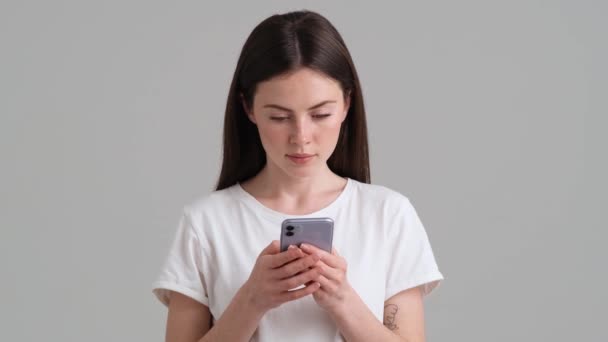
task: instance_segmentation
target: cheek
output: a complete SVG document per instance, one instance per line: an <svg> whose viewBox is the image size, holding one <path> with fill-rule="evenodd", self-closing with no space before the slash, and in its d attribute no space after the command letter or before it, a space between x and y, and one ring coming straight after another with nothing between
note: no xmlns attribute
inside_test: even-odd
<svg viewBox="0 0 608 342"><path fill-rule="evenodd" d="M328 143L334 143L338 139L341 126L341 122L339 120L335 120L337 121L329 122L321 127L320 132L321 134L318 135L321 140Z"/></svg>
<svg viewBox="0 0 608 342"><path fill-rule="evenodd" d="M285 139L285 134L282 129L279 129L279 127L267 126L258 126L258 131L263 145L265 149L272 149L278 143Z"/></svg>

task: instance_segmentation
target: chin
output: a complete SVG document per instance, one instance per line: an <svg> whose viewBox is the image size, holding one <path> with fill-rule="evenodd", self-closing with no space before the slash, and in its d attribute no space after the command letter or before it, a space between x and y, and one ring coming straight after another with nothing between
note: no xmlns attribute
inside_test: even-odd
<svg viewBox="0 0 608 342"><path fill-rule="evenodd" d="M323 159L318 157L314 160L309 163L299 165L292 162L286 157L281 157L277 158L267 159L267 164L269 161L272 165L272 168L280 172L289 177L294 178L308 178L313 177L321 172L323 168L324 163L322 161Z"/></svg>
<svg viewBox="0 0 608 342"><path fill-rule="evenodd" d="M285 173L291 177L298 178L308 178L313 176L317 174L317 170L312 168L307 167L309 168L297 168L299 169L288 168L283 170Z"/></svg>
<svg viewBox="0 0 608 342"><path fill-rule="evenodd" d="M292 177L297 178L309 178L319 173L319 169L318 165L314 164L312 165L301 166L287 165L282 168L283 172Z"/></svg>

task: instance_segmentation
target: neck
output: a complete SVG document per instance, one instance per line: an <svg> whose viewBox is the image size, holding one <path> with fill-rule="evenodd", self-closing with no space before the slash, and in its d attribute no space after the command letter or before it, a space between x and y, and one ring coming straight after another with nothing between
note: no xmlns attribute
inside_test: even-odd
<svg viewBox="0 0 608 342"><path fill-rule="evenodd" d="M260 197L271 198L282 198L303 199L313 197L319 194L334 191L337 187L340 188L345 184L345 180L341 177L333 173L327 166L321 169L316 173L307 177L294 177L286 174L276 167L272 167L268 163L252 181L250 185Z"/></svg>

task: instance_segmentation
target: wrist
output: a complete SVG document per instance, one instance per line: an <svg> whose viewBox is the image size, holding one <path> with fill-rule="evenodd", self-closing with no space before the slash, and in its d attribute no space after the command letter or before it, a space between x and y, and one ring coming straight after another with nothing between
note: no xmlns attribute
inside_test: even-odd
<svg viewBox="0 0 608 342"><path fill-rule="evenodd" d="M337 307L335 311L331 312L330 316L347 342L348 341L386 340L386 336L383 338L377 338L380 336L379 331L383 324L376 317L367 305L353 288L345 297L345 304ZM370 338L375 336L376 338Z"/></svg>
<svg viewBox="0 0 608 342"><path fill-rule="evenodd" d="M358 294L353 288L349 286L349 288L340 302L335 306L331 309L330 315L335 319L345 316L352 313L354 309L358 308L360 304L365 305L361 299Z"/></svg>
<svg viewBox="0 0 608 342"><path fill-rule="evenodd" d="M261 306L256 299L255 291L249 287L247 281L237 292L235 296L235 300L239 303L239 307L244 308L260 319L268 310L268 309Z"/></svg>

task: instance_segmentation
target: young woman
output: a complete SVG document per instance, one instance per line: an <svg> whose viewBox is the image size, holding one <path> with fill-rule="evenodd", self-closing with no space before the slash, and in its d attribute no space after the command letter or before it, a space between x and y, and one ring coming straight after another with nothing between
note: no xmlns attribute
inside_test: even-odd
<svg viewBox="0 0 608 342"><path fill-rule="evenodd" d="M216 190L185 207L172 247L153 290L156 296L169 308L166 341L421 341L425 339L422 297L434 289L443 278L438 268L424 228L408 198L385 187L370 184L370 176L364 103L358 77L348 50L336 29L321 15L307 10L270 16L255 28L243 47L229 92L225 116L223 164ZM278 240L284 218L330 217L334 222L333 251L329 253L306 243L280 252Z"/></svg>

